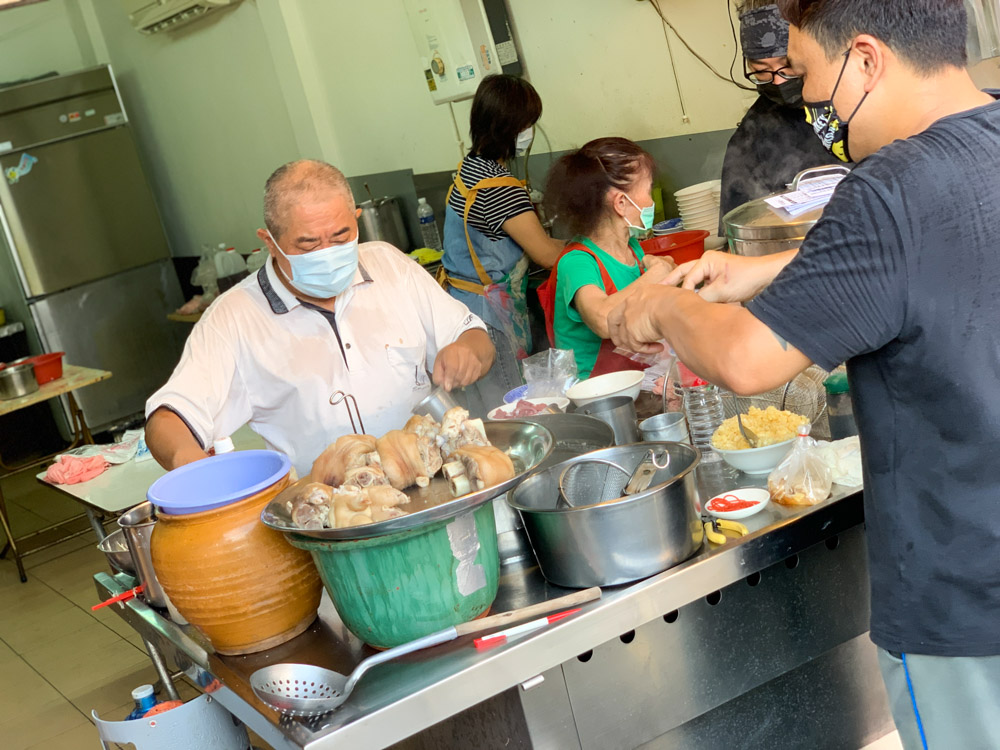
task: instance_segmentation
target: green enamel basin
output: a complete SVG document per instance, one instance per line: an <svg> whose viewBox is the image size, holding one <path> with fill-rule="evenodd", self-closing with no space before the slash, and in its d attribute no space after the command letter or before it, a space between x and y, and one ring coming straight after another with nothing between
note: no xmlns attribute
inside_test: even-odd
<svg viewBox="0 0 1000 750"><path fill-rule="evenodd" d="M367 539L344 541L322 540L289 533L289 540L294 546L309 551L343 622L359 638L377 648L391 648L439 630L471 620L487 613L497 594L499 561L495 520L491 502L453 518L393 534Z"/></svg>

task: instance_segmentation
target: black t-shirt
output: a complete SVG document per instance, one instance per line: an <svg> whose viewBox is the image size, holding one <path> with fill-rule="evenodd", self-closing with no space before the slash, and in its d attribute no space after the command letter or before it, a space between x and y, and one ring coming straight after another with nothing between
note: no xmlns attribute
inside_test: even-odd
<svg viewBox="0 0 1000 750"><path fill-rule="evenodd" d="M888 650L946 656L1000 655L1000 102L942 119L917 136L893 143L862 162L839 186L823 216L806 239L798 256L749 307L754 316L826 369L847 360L864 461L866 525L872 589L871 639Z"/></svg>
<svg viewBox="0 0 1000 750"><path fill-rule="evenodd" d="M747 113L728 143L723 164L720 206L720 236L725 236L721 219L730 211L748 202L785 189L798 173L812 167L842 163L826 149L806 119L804 109L780 106L761 95Z"/></svg>

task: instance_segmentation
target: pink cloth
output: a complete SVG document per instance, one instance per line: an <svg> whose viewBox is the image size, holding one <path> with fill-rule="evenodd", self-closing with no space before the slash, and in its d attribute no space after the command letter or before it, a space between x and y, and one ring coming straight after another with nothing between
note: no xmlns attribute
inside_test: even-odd
<svg viewBox="0 0 1000 750"><path fill-rule="evenodd" d="M104 472L109 465L102 456L78 457L64 455L47 469L45 477L46 481L58 484L74 484L89 481Z"/></svg>

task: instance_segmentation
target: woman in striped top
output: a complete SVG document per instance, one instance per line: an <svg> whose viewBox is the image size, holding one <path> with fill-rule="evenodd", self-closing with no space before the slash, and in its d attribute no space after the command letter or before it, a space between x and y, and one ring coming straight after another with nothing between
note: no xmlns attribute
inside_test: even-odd
<svg viewBox="0 0 1000 750"><path fill-rule="evenodd" d="M525 80L509 75L491 75L483 79L473 100L470 123L472 145L469 155L462 161L448 197L445 215L442 285L485 321L498 354L489 374L469 389L471 411L487 410L501 403L504 393L522 383L516 359L525 356L531 349L526 300L528 258L545 267L551 267L562 249L562 242L550 238L542 227L523 183L512 175L507 166L513 157L527 150L543 106L535 89Z"/></svg>

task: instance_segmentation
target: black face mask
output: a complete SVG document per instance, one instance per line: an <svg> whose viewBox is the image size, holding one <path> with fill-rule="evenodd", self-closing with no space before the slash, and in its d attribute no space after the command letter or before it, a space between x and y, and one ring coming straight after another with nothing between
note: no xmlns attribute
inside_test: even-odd
<svg viewBox="0 0 1000 750"><path fill-rule="evenodd" d="M778 105L790 108L801 108L804 104L802 93L803 83L802 78L791 79L780 85L775 83L758 84L757 89L759 93Z"/></svg>

